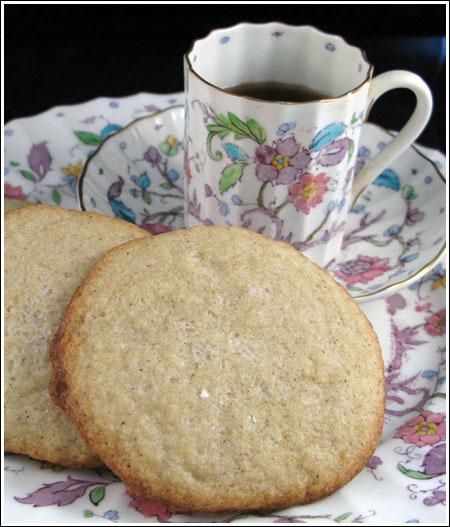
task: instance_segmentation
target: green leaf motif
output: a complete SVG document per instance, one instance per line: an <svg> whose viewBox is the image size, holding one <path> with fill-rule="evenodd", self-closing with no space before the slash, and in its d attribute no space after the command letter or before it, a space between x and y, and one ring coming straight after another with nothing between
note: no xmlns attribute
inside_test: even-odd
<svg viewBox="0 0 450 527"><path fill-rule="evenodd" d="M160 145L160 150L166 155L171 157L177 154L178 150L178 147L176 146L172 146L167 142L162 142Z"/></svg>
<svg viewBox="0 0 450 527"><path fill-rule="evenodd" d="M265 130L257 121L253 119L249 119L247 122L247 126L255 140L260 144L262 144L266 141L267 137L266 131Z"/></svg>
<svg viewBox="0 0 450 527"><path fill-rule="evenodd" d="M231 188L235 185L242 175L245 164L241 163L232 164L227 166L223 171L222 176L219 183L219 189L222 194Z"/></svg>
<svg viewBox="0 0 450 527"><path fill-rule="evenodd" d="M96 506L104 499L105 495L105 488L104 486L100 486L95 488L89 493L89 498L92 504Z"/></svg>
<svg viewBox="0 0 450 527"><path fill-rule="evenodd" d="M398 470L403 474L411 478L420 480L424 480L433 478L434 476L426 473L414 470L409 469L399 463L397 466Z"/></svg>
<svg viewBox="0 0 450 527"><path fill-rule="evenodd" d="M166 183L162 183L161 182L160 187L166 190L169 190L173 188L173 185L171 183L165 182Z"/></svg>
<svg viewBox="0 0 450 527"><path fill-rule="evenodd" d="M21 164L18 162L14 161L10 161L10 166L15 167L19 166Z"/></svg>
<svg viewBox="0 0 450 527"><path fill-rule="evenodd" d="M348 154L348 162L350 161L353 155L355 147L355 145L354 141L350 140Z"/></svg>
<svg viewBox="0 0 450 527"><path fill-rule="evenodd" d="M62 200L61 195L55 188L52 192L52 198L54 202L58 205L60 205Z"/></svg>
<svg viewBox="0 0 450 527"><path fill-rule="evenodd" d="M417 194L415 191L414 187L413 187L407 183L402 189L402 196L407 200L414 200L416 197L417 199Z"/></svg>
<svg viewBox="0 0 450 527"><path fill-rule="evenodd" d="M87 509L83 511L83 516L86 518L90 518L94 516L94 513L90 510Z"/></svg>
<svg viewBox="0 0 450 527"><path fill-rule="evenodd" d="M340 515L335 518L334 521L340 523L338 522L343 522L349 518L352 514L352 512L348 512Z"/></svg>
<svg viewBox="0 0 450 527"><path fill-rule="evenodd" d="M24 178L33 182L36 182L37 180L36 176L32 173L30 171L22 170L20 172Z"/></svg>
<svg viewBox="0 0 450 527"><path fill-rule="evenodd" d="M441 392L436 392L429 398L444 398L444 399L446 398L446 394Z"/></svg>
<svg viewBox="0 0 450 527"><path fill-rule="evenodd" d="M233 113L232 112L228 112L228 118L231 124L232 129L235 131L236 130L245 136L246 135L248 135L248 126L239 118Z"/></svg>
<svg viewBox="0 0 450 527"><path fill-rule="evenodd" d="M220 139L225 139L230 132L230 130L224 126L220 125L209 124L208 126L207 124L207 130L211 133L209 134L219 135Z"/></svg>
<svg viewBox="0 0 450 527"><path fill-rule="evenodd" d="M151 195L149 191L144 191L142 194L142 198L145 203L147 204L151 204L152 200Z"/></svg>
<svg viewBox="0 0 450 527"><path fill-rule="evenodd" d="M75 136L83 143L90 146L98 146L103 142L102 138L98 135L90 132L84 131L74 131Z"/></svg>
<svg viewBox="0 0 450 527"><path fill-rule="evenodd" d="M351 120L351 124L355 124L358 120L358 118L356 112L354 112Z"/></svg>
<svg viewBox="0 0 450 527"><path fill-rule="evenodd" d="M62 471L66 468L60 465L45 461L42 461L40 465L40 468L41 470L50 469L54 472L57 473Z"/></svg>

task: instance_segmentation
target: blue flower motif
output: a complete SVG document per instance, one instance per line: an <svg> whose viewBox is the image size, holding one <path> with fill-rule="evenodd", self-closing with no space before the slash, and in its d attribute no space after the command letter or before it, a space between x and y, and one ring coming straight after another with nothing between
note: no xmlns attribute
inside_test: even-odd
<svg viewBox="0 0 450 527"><path fill-rule="evenodd" d="M327 206L327 211L331 213L336 207L336 201L332 200L334 201L329 202Z"/></svg>
<svg viewBox="0 0 450 527"><path fill-rule="evenodd" d="M109 124L104 127L100 133L101 138L104 139L108 137L110 135L122 129L122 126L115 124Z"/></svg>
<svg viewBox="0 0 450 527"><path fill-rule="evenodd" d="M113 108L117 108L119 107L119 103L115 101L111 101L109 104L110 107Z"/></svg>
<svg viewBox="0 0 450 527"><path fill-rule="evenodd" d="M433 180L434 179L430 176L426 176L424 180L425 184L431 184Z"/></svg>
<svg viewBox="0 0 450 527"><path fill-rule="evenodd" d="M272 36L277 38L278 37L282 36L285 33L281 31L275 31L271 33Z"/></svg>
<svg viewBox="0 0 450 527"><path fill-rule="evenodd" d="M125 142L121 142L119 145L120 150L125 150L127 148L127 144Z"/></svg>
<svg viewBox="0 0 450 527"><path fill-rule="evenodd" d="M7 137L9 137L13 135L14 133L15 132L11 129L7 129L4 131L4 135Z"/></svg>
<svg viewBox="0 0 450 527"><path fill-rule="evenodd" d="M230 211L228 204L222 201L220 201L219 204L219 213L224 217L228 215Z"/></svg>
<svg viewBox="0 0 450 527"><path fill-rule="evenodd" d="M130 194L135 198L137 198L139 195L139 191L136 189L130 189Z"/></svg>
<svg viewBox="0 0 450 527"><path fill-rule="evenodd" d="M63 117L65 115L64 112L58 112L54 115L57 117Z"/></svg>
<svg viewBox="0 0 450 527"><path fill-rule="evenodd" d="M138 177L136 175L132 175L131 178L132 182L136 184L137 186L138 184Z"/></svg>
<svg viewBox="0 0 450 527"><path fill-rule="evenodd" d="M436 276L440 277L444 276L445 270L445 269L442 263L440 263L434 268L433 273L433 274L438 275Z"/></svg>
<svg viewBox="0 0 450 527"><path fill-rule="evenodd" d="M430 379L438 375L438 372L434 370L426 370L422 372L421 376L425 378Z"/></svg>
<svg viewBox="0 0 450 527"><path fill-rule="evenodd" d="M365 206L361 204L359 204L357 205L351 209L351 212L358 214L364 212L365 210Z"/></svg>
<svg viewBox="0 0 450 527"><path fill-rule="evenodd" d="M444 377L439 378L437 382L439 385L443 384L446 380L446 376L442 376Z"/></svg>
<svg viewBox="0 0 450 527"><path fill-rule="evenodd" d="M325 46L325 48L329 51L335 51L336 47L332 43L328 42Z"/></svg>
<svg viewBox="0 0 450 527"><path fill-rule="evenodd" d="M364 146L360 146L358 149L358 157L361 157L370 158L371 152L368 148Z"/></svg>
<svg viewBox="0 0 450 527"><path fill-rule="evenodd" d="M138 182L139 187L144 190L148 188L151 184L151 181L149 177L148 176L147 172L144 172L139 175Z"/></svg>
<svg viewBox="0 0 450 527"><path fill-rule="evenodd" d="M418 174L417 173L417 169L413 168L412 170L411 168L411 173L414 175Z"/></svg>
<svg viewBox="0 0 450 527"><path fill-rule="evenodd" d="M393 225L384 231L383 235L387 237L391 237L396 236L400 233L401 227L398 225Z"/></svg>
<svg viewBox="0 0 450 527"><path fill-rule="evenodd" d="M91 206L94 208L98 207L97 206L96 201L92 196L90 199Z"/></svg>
<svg viewBox="0 0 450 527"><path fill-rule="evenodd" d="M419 257L419 252L415 253L402 257L401 261L404 262L410 262L414 260Z"/></svg>
<svg viewBox="0 0 450 527"><path fill-rule="evenodd" d="M384 149L386 147L386 143L382 141L377 144L379 145L377 145L380 150Z"/></svg>
<svg viewBox="0 0 450 527"><path fill-rule="evenodd" d="M118 511L114 510L107 510L103 515L103 517L111 521L116 521L119 519L119 515Z"/></svg>
<svg viewBox="0 0 450 527"><path fill-rule="evenodd" d="M446 208L442 207L439 209L439 213L442 213L440 214L444 213L445 209Z"/></svg>
<svg viewBox="0 0 450 527"><path fill-rule="evenodd" d="M296 127L296 122L287 122L281 124L276 132L278 136L280 136L292 130Z"/></svg>
<svg viewBox="0 0 450 527"><path fill-rule="evenodd" d="M179 177L179 173L176 170L172 169L168 171L168 176L171 182L174 182L178 180L180 176Z"/></svg>
<svg viewBox="0 0 450 527"><path fill-rule="evenodd" d="M7 173L8 175L10 171L8 167L4 167L4 174L6 177Z"/></svg>
<svg viewBox="0 0 450 527"><path fill-rule="evenodd" d="M236 205L242 205L242 200L239 196L235 194L231 198L232 203Z"/></svg>
<svg viewBox="0 0 450 527"><path fill-rule="evenodd" d="M177 103L177 99L175 98L169 98L168 100L168 104L173 105Z"/></svg>
<svg viewBox="0 0 450 527"><path fill-rule="evenodd" d="M70 189L73 194L75 194L77 193L77 189L78 179L76 176L65 175L64 177L63 175L63 181L68 184Z"/></svg>
<svg viewBox="0 0 450 527"><path fill-rule="evenodd" d="M412 518L414 519L407 520L406 523L420 523L420 520L416 518Z"/></svg>
<svg viewBox="0 0 450 527"><path fill-rule="evenodd" d="M345 207L346 203L346 199L344 197L338 204L337 206L338 210L339 211L340 211Z"/></svg>
<svg viewBox="0 0 450 527"><path fill-rule="evenodd" d="M228 41L229 43L230 37L226 36L224 36L220 38L220 43L222 44L226 44Z"/></svg>
<svg viewBox="0 0 450 527"><path fill-rule="evenodd" d="M420 286L422 282L420 279L419 281L418 281L414 283L409 286L408 287L409 290L413 291L417 290Z"/></svg>

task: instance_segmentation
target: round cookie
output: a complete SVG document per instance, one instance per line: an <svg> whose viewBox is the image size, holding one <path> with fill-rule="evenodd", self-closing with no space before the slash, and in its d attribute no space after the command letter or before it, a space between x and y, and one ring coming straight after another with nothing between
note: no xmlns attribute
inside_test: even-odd
<svg viewBox="0 0 450 527"><path fill-rule="evenodd" d="M347 292L328 275L292 247L244 229L221 227L195 227L128 243L111 251L95 266L70 303L52 345L55 374L52 390L54 400L64 407L89 444L105 462L121 478L134 495L162 501L179 510L208 511L274 509L317 500L344 485L364 467L380 437L383 423L384 393L383 363L377 338L368 320Z"/></svg>
<svg viewBox="0 0 450 527"><path fill-rule="evenodd" d="M37 205L16 209L6 213L5 218L5 396L5 450L72 467L98 466L101 462L88 447L76 428L60 408L53 404L48 388L51 378L51 365L49 346L64 311L72 295L91 268L107 250L130 240L149 236L146 232L131 224L94 213L79 212L50 206Z"/></svg>

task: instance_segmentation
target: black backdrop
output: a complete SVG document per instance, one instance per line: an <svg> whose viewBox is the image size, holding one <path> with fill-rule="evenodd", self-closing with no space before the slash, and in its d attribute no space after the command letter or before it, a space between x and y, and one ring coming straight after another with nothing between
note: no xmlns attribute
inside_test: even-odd
<svg viewBox="0 0 450 527"><path fill-rule="evenodd" d="M242 21L257 22L280 21L295 25L311 24L325 31L342 35L351 43L364 48L377 73L398 68L411 70L422 76L431 87L435 101L434 116L419 140L424 144L445 150L445 117L446 107L445 64L445 5L356 5L256 4L244 5L5 5L5 121L41 112L55 105L82 102L102 95L116 97L143 91L165 93L183 90L182 55L194 39L206 35L212 28L229 26ZM400 129L414 107L414 97L405 89L386 94L374 107L368 119L388 128Z"/></svg>

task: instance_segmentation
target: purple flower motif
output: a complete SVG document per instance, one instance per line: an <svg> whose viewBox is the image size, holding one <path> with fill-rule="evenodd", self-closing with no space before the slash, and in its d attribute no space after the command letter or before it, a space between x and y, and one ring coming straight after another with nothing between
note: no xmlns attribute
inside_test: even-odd
<svg viewBox="0 0 450 527"><path fill-rule="evenodd" d="M325 48L329 51L335 51L336 47L332 43L328 42L325 46Z"/></svg>
<svg viewBox="0 0 450 527"><path fill-rule="evenodd" d="M108 190L107 195L108 199L112 199L117 198L121 195L123 184L124 186L124 179L120 176L119 175L119 180L111 185Z"/></svg>
<svg viewBox="0 0 450 527"><path fill-rule="evenodd" d="M368 469L375 470L379 465L383 464L383 461L378 456L372 456L369 460L366 465Z"/></svg>
<svg viewBox="0 0 450 527"><path fill-rule="evenodd" d="M50 484L44 483L42 487L29 494L24 498L15 497L15 500L24 504L30 504L35 507L55 505L62 506L70 504L84 495L87 489L92 486L99 484L106 485L107 483L100 481L79 480L68 476L67 480L59 481Z"/></svg>
<svg viewBox="0 0 450 527"><path fill-rule="evenodd" d="M278 139L275 143L275 147L264 145L258 147L255 152L256 162L257 160L256 173L257 179L263 182L272 182L272 184L290 184L294 182L296 178L304 173L311 160L309 152L304 148L299 145L293 137L282 139Z"/></svg>
<svg viewBox="0 0 450 527"><path fill-rule="evenodd" d="M445 505L446 501L446 492L444 491L438 490L434 490L431 497L428 497L423 500L423 503L428 506L433 506L438 504L442 504Z"/></svg>
<svg viewBox="0 0 450 527"><path fill-rule="evenodd" d="M204 193L206 198L209 197L213 195L213 192L210 186L211 185L205 184L204 187Z"/></svg>
<svg viewBox="0 0 450 527"><path fill-rule="evenodd" d="M146 152L144 154L144 159L153 165L159 163L161 160L161 156L157 149L153 146L150 146Z"/></svg>
<svg viewBox="0 0 450 527"><path fill-rule="evenodd" d="M38 175L39 181L41 181L49 171L52 160L50 153L47 147L47 140L37 144L33 144L28 154L27 158L28 164L30 168L34 173Z"/></svg>
<svg viewBox="0 0 450 527"><path fill-rule="evenodd" d="M433 447L425 456L422 466L426 474L433 475L441 475L445 473L446 469L446 448L444 443L442 443Z"/></svg>
<svg viewBox="0 0 450 527"><path fill-rule="evenodd" d="M367 159L366 157L358 156L356 160L354 171L354 174L357 175L362 169L365 165L367 161Z"/></svg>
<svg viewBox="0 0 450 527"><path fill-rule="evenodd" d="M326 146L320 151L317 161L320 165L326 167L333 166L338 164L342 161L349 149L350 145L352 141L347 138L343 138L332 142Z"/></svg>
<svg viewBox="0 0 450 527"><path fill-rule="evenodd" d="M423 220L425 213L421 211L417 208L413 208L408 211L406 217L405 224L409 226L412 226L419 222Z"/></svg>

